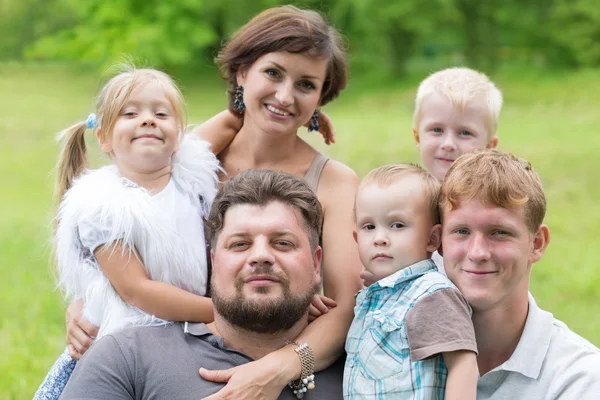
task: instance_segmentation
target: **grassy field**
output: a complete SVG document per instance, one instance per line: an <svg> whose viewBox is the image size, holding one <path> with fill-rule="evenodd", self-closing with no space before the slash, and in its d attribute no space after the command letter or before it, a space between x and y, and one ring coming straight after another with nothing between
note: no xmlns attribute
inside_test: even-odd
<svg viewBox="0 0 600 400"><path fill-rule="evenodd" d="M2 310L0 332L0 399L29 399L52 363L64 347L64 305L58 293L54 291L48 261L53 167L58 147L54 140L54 133L74 122L85 118L92 108L100 73L61 66L0 65L0 173L3 183L0 199L0 302ZM547 222L552 232L552 240L545 258L534 267L531 290L539 304L596 345L600 345L600 264L597 259L600 234L600 190L597 180L600 173L600 112L600 71L583 71L575 73L543 73L519 70L501 72L493 77L505 95L505 107L501 116L499 132L501 148L512 151L530 160L542 176L548 198ZM382 82L354 77L351 85L340 99L326 109L335 122L338 143L327 149L315 135L308 140L333 157L350 165L361 177L372 167L391 162L413 162L418 160L411 133L411 116L416 85L420 76L396 83ZM200 122L225 106L224 91L214 72L206 78L187 81L182 85L189 104L190 122Z"/></svg>

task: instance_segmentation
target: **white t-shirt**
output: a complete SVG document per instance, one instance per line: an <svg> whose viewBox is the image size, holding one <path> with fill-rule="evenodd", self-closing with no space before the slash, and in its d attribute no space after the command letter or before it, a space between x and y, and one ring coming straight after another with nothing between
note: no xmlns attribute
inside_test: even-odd
<svg viewBox="0 0 600 400"><path fill-rule="evenodd" d="M204 229L204 224L200 210L192 201L192 199L178 188L173 179L171 179L168 185L159 193L153 196L160 206L165 211L162 217L173 220L178 233L182 240L189 240L193 238L194 242L197 242L197 246L190 246L194 252L194 259L203 260L206 258L206 253Z"/></svg>
<svg viewBox="0 0 600 400"><path fill-rule="evenodd" d="M600 400L600 350L589 342L570 330L564 323L554 318L552 314L540 309L536 304L533 296L529 293L529 311L524 330L516 349L509 359L503 364L479 378L477 389L477 400L504 400L508 399L531 400Z"/></svg>

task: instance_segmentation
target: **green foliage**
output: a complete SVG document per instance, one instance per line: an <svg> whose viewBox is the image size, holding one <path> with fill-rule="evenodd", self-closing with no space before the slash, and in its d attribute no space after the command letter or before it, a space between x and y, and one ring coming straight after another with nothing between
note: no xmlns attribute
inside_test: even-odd
<svg viewBox="0 0 600 400"><path fill-rule="evenodd" d="M551 11L553 20L553 24L550 35L554 40L558 44L568 51L569 55L576 65L591 66L595 66L600 65L600 5L597 0L562 0L556 2Z"/></svg>
<svg viewBox="0 0 600 400"><path fill-rule="evenodd" d="M218 39L214 29L210 22L212 15L210 8L213 2L197 0L172 3L167 2L151 3L135 0L114 0L109 2L102 0L90 0L77 3L77 12L85 17L76 25L67 27L34 43L26 53L28 57L48 59L69 59L101 63L119 58L124 54L133 54L137 58L147 60L156 65L180 65L192 63L195 51L215 43Z"/></svg>
<svg viewBox="0 0 600 400"><path fill-rule="evenodd" d="M355 71L376 70L398 76L406 73L415 63L430 66L450 61L455 64L464 63L491 72L500 64L519 62L547 66L575 67L600 65L600 8L595 0L422 0L300 0L295 3L301 7L320 10L347 37ZM125 53L159 67L193 68L211 63L224 39L260 11L270 7L288 3L284 0L241 1L237 0L181 0L174 2L149 2L138 0L0 0L0 59L76 60L103 65L119 60Z"/></svg>

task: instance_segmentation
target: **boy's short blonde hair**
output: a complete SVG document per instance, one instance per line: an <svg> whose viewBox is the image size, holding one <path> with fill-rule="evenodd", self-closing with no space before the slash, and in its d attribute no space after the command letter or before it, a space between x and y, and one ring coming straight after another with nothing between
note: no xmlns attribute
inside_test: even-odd
<svg viewBox="0 0 600 400"><path fill-rule="evenodd" d="M462 202L478 198L484 205L508 208L524 206L525 221L530 231L534 234L542 223L546 212L546 200L540 177L533 169L529 162L510 153L494 149L486 149L464 154L455 161L446 175L441 187L440 200L440 208L442 216L447 209L451 210L459 207Z"/></svg>
<svg viewBox="0 0 600 400"><path fill-rule="evenodd" d="M410 164L390 164L376 168L369 172L361 182L357 191L357 193L368 185L375 184L381 187L386 187L394 183L401 177L409 175L414 175L420 178L423 183L423 187L425 192L425 200L428 204L430 213L434 225L440 222L439 209L439 198L440 182L427 171L418 165ZM355 201L354 214L354 219L356 222L356 203Z"/></svg>
<svg viewBox="0 0 600 400"><path fill-rule="evenodd" d="M418 131L421 114L421 109L423 102L427 96L433 93L438 93L444 95L451 101L454 106L464 109L476 96L483 95L486 100L488 113L487 118L490 137L494 136L496 132L503 101L502 95L500 91L486 75L478 71L462 67L455 67L446 69L433 73L420 83L416 96L415 107L413 119L413 128Z"/></svg>

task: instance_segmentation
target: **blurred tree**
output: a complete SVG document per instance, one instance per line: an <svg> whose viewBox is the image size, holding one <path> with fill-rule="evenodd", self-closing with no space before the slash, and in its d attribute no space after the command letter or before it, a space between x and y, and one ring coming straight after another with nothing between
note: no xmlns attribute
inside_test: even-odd
<svg viewBox="0 0 600 400"><path fill-rule="evenodd" d="M562 50L561 55L567 59L565 61L584 66L600 66L600 3L596 0L554 0L554 6L551 10L552 23L548 28L549 35L553 40ZM555 60L559 62L564 60Z"/></svg>
<svg viewBox="0 0 600 400"><path fill-rule="evenodd" d="M411 62L420 60L423 66L464 63L489 71L501 62L535 62L540 65L576 67L600 65L600 8L596 0L406 0L300 0L294 3L301 7L319 9L347 37L355 70L386 70L401 76ZM52 60L61 59L106 64L122 58L125 53L160 67L194 68L200 64L211 65L224 39L261 10L288 2L284 0L179 0L171 2L150 2L139 0L0 0L0 59L33 59Z"/></svg>
<svg viewBox="0 0 600 400"><path fill-rule="evenodd" d="M0 59L22 59L24 48L46 35L52 34L61 29L71 26L81 20L82 15L76 12L75 5L77 1L69 0L0 0Z"/></svg>

